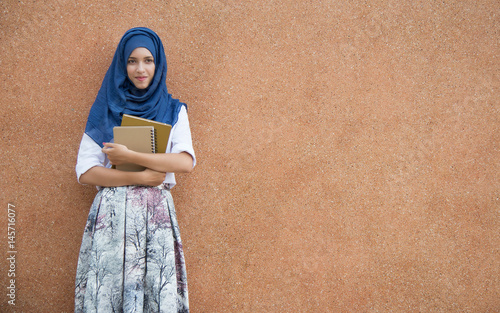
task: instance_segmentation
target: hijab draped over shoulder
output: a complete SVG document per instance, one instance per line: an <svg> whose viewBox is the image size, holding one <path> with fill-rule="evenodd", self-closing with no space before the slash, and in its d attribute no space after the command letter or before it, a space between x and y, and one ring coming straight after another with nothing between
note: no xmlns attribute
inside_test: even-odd
<svg viewBox="0 0 500 313"><path fill-rule="evenodd" d="M104 78L94 103L90 111L85 131L94 141L102 147L104 142L110 142L113 137L113 127L121 124L122 114L128 114L169 124L173 126L177 121L179 111L184 104L173 98L168 92L166 84L167 63L163 45L157 34L148 28L133 28L126 32L119 43L111 64ZM145 89L137 89L129 79L127 73L127 61L133 50L140 47L148 49L153 56L155 65L155 74L149 87Z"/></svg>

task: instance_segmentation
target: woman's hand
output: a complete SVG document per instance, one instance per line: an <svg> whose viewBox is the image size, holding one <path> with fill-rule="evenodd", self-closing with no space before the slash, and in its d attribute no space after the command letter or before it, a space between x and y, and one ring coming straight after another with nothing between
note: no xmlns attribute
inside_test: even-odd
<svg viewBox="0 0 500 313"><path fill-rule="evenodd" d="M146 168L145 170L141 172L143 175L143 185L152 186L157 186L163 183L166 173L164 173L156 171Z"/></svg>
<svg viewBox="0 0 500 313"><path fill-rule="evenodd" d="M125 146L120 144L112 143L103 143L104 147L102 148L102 152L106 154L109 160L112 165L119 165L127 163L131 163L129 160L131 151Z"/></svg>

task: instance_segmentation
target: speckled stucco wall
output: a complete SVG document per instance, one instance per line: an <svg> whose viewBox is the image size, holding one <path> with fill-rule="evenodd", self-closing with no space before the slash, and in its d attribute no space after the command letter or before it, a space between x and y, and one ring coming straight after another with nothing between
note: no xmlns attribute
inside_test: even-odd
<svg viewBox="0 0 500 313"><path fill-rule="evenodd" d="M186 254L192 312L499 312L500 306L499 56L500 22L498 1L306 1L300 0L233 1L59 1L0 1L0 132L0 241L0 312L72 312L75 269L82 232L95 189L76 183L74 168L78 146L90 108L120 37L129 27L146 26L155 30L164 41L169 65L168 87L172 94L188 104L198 166L192 174L178 175L178 185L173 191ZM10 263L7 230L9 204L15 207L15 306L8 305Z"/></svg>

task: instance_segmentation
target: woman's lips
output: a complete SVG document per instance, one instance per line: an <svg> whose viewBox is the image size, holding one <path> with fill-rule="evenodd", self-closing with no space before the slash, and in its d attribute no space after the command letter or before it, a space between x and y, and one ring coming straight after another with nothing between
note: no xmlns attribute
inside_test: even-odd
<svg viewBox="0 0 500 313"><path fill-rule="evenodd" d="M146 80L148 78L146 77L136 77L137 80L141 81L141 82Z"/></svg>

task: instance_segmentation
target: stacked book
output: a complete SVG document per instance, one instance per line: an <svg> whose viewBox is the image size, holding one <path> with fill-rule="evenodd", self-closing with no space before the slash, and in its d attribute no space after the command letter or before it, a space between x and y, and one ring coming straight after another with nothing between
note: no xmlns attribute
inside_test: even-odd
<svg viewBox="0 0 500 313"><path fill-rule="evenodd" d="M126 114L124 114L121 125L113 128L114 142L120 144L124 145L129 149L137 152L148 153L165 153L170 133L172 126L168 124L142 118ZM116 166L116 169L127 171L141 171L145 169L145 167L135 164L123 164Z"/></svg>

